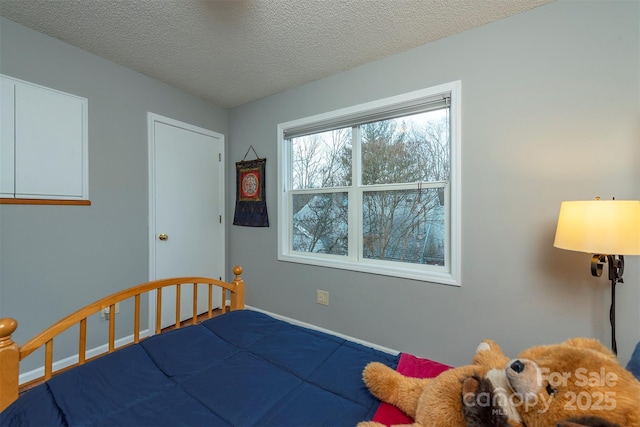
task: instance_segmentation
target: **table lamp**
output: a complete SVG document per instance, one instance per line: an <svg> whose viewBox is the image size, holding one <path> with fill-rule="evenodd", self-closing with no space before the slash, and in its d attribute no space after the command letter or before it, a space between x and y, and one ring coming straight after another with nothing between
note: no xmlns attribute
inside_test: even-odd
<svg viewBox="0 0 640 427"><path fill-rule="evenodd" d="M595 200L585 201L568 201L562 202L559 215L554 243L554 247L569 250L593 254L591 265L592 276L601 277L603 269L603 263L608 263L608 277L611 282L611 298L610 317L612 340L612 351L617 354L617 348L615 332L615 289L617 283L623 283L624 261L624 255L640 255L640 200L601 200L598 196Z"/></svg>

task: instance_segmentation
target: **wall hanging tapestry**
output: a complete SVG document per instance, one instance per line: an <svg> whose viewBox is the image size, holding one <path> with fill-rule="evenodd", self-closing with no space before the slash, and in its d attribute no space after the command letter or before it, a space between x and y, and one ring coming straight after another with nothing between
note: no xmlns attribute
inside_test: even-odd
<svg viewBox="0 0 640 427"><path fill-rule="evenodd" d="M269 225L266 202L265 187L265 178L266 158L259 158L252 145L241 162L236 162L236 173L237 195L233 225L256 227L268 227ZM251 149L257 157L253 160L245 160Z"/></svg>

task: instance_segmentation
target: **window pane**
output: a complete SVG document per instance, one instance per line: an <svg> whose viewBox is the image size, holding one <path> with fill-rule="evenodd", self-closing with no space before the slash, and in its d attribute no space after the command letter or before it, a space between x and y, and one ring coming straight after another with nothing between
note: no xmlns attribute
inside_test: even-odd
<svg viewBox="0 0 640 427"><path fill-rule="evenodd" d="M346 192L335 193L293 194L292 248L294 251L343 255L348 255L348 198Z"/></svg>
<svg viewBox="0 0 640 427"><path fill-rule="evenodd" d="M442 181L448 181L450 172L449 139L450 129L448 113L449 107L437 110L416 114L394 119L384 120L366 124L360 126L362 142L362 185Z"/></svg>
<svg viewBox="0 0 640 427"><path fill-rule="evenodd" d="M444 198L443 188L430 188L419 190L405 190L366 192L363 195L363 258L444 266L445 243Z"/></svg>
<svg viewBox="0 0 640 427"><path fill-rule="evenodd" d="M350 127L298 137L292 139L292 157L293 161L292 168L292 189L326 188L351 185L351 149L352 131Z"/></svg>

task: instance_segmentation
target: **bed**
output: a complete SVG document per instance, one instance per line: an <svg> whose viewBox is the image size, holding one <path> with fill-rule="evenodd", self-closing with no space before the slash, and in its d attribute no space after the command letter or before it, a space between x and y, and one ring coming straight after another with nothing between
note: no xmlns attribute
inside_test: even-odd
<svg viewBox="0 0 640 427"><path fill-rule="evenodd" d="M0 320L0 420L2 426L25 425L120 425L303 426L307 425L352 426L363 420L372 419L380 403L368 392L361 379L362 368L370 361L379 361L395 368L401 356L384 352L332 335L288 323L260 312L244 309L244 282L240 276L242 269L236 266L234 280L229 283L207 278L177 278L146 283L102 299L74 313L19 347L10 339L16 325L12 319ZM197 323L197 314L189 326L181 326L178 315L173 330L161 333L156 325L156 335L140 340L140 297L146 292L155 291L158 320L163 290L171 286L188 286L197 284L209 285L209 310L204 321ZM86 359L87 317L128 298L135 299L134 343L115 349L115 315L109 318L109 351L97 359ZM80 324L78 366L53 373L52 352L54 336L76 324ZM18 363L40 346L45 346L45 375L41 384L18 396ZM216 287L231 298L230 311L213 317L211 303ZM175 311L180 312L178 300Z"/></svg>
<svg viewBox="0 0 640 427"><path fill-rule="evenodd" d="M388 425L410 423L410 419L393 406L378 401L369 393L361 379L362 368L371 361L379 361L408 376L433 377L451 367L404 353L391 354L326 333L291 324L260 312L244 309L244 282L241 277L242 269L236 265L233 282L197 277L167 279L145 283L94 302L58 322L21 346L12 341L11 336L17 325L13 319L0 319L0 426L65 426L69 425L160 426L192 425L197 426L355 426L359 421L372 419ZM108 307L114 312L115 304L128 299L134 299L133 343L116 348L115 332L116 316L109 317L108 352L96 358L87 358L87 318ZM176 319L171 331L160 330L163 289L191 286L196 290L203 285L207 288L208 310L200 323L197 311L199 292L193 292L193 314L189 327L180 322L180 297L176 298ZM78 324L78 362L72 367L56 373L53 368L53 344L55 336ZM18 394L19 362L44 346L44 375L30 391ZM141 296L149 292L155 293L156 317L155 336L140 338L140 312ZM214 316L213 301L216 292L221 292L222 301L230 301L228 312ZM640 379L640 342L627 367Z"/></svg>

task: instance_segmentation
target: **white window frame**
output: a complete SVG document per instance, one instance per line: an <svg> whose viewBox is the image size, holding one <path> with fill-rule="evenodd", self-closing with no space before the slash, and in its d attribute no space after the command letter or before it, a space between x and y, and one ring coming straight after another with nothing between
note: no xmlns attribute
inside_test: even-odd
<svg viewBox="0 0 640 427"><path fill-rule="evenodd" d="M461 81L456 81L440 85L329 112L278 124L277 129L278 171L278 260L397 277L457 286L461 284ZM343 119L357 118L394 109L404 105L421 102L442 95L450 96L450 179L445 188L445 221L449 221L445 228L448 245L445 255L445 267L391 261L382 261L362 258L361 241L362 232L361 219L356 215L350 214L350 225L359 229L353 231L350 227L349 239L357 239L356 243L360 250L350 251L348 256L314 253L299 252L291 250L292 234L290 218L291 206L290 179L289 175L291 158L290 140L284 136L288 130L315 126L322 123L339 122ZM340 191L350 191L350 204L354 193L348 188L327 188L325 192ZM359 184L354 181L353 187ZM353 156L359 155L354 151Z"/></svg>

